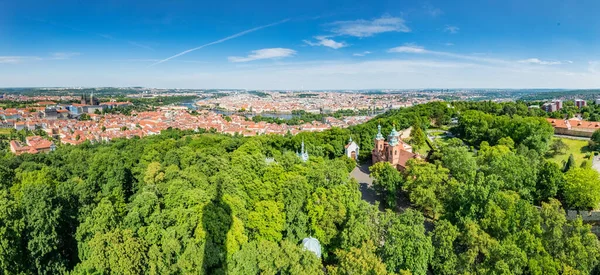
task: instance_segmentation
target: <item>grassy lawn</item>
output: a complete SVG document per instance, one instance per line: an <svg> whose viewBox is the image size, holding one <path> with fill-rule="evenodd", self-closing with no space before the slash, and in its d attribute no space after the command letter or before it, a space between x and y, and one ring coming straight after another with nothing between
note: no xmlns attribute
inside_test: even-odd
<svg viewBox="0 0 600 275"><path fill-rule="evenodd" d="M588 140L579 140L564 138L559 138L569 147L566 153L561 155L556 155L550 158L550 160L560 165L569 158L569 154L573 154L576 162L576 165L580 165L583 160L585 160L585 154L592 151L588 147Z"/></svg>
<svg viewBox="0 0 600 275"><path fill-rule="evenodd" d="M10 134L11 128L0 128L0 134Z"/></svg>
<svg viewBox="0 0 600 275"><path fill-rule="evenodd" d="M446 131L441 131L437 129L428 129L427 134L430 136L432 136L435 142L435 144L439 145L443 145L447 143L451 138L446 135Z"/></svg>

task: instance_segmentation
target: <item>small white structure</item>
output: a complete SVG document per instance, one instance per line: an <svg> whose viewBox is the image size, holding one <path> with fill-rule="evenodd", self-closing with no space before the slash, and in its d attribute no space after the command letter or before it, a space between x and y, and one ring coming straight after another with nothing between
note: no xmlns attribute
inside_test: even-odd
<svg viewBox="0 0 600 275"><path fill-rule="evenodd" d="M358 160L359 152L359 146L353 141L351 137L350 138L348 143L345 147L345 152L346 156L352 159L357 160Z"/></svg>
<svg viewBox="0 0 600 275"><path fill-rule="evenodd" d="M304 140L302 140L301 147L301 151L300 153L296 152L296 155L304 162L308 161L309 157L308 153L305 149Z"/></svg>
<svg viewBox="0 0 600 275"><path fill-rule="evenodd" d="M321 248L320 243L317 238L309 237L303 239L302 244L304 248L305 249L312 252L319 258L321 258Z"/></svg>

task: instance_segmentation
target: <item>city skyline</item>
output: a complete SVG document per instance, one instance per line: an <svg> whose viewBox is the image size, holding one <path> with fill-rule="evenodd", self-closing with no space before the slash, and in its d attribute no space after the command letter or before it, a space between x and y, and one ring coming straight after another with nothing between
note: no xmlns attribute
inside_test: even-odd
<svg viewBox="0 0 600 275"><path fill-rule="evenodd" d="M431 88L595 88L600 86L599 20L593 14L600 6L597 2L578 3L554 0L521 2L512 0L499 2L462 1L455 3L440 1L413 1L409 3L354 1L306 1L297 3L226 1L214 3L151 1L122 3L118 1L95 3L73 1L43 2L36 1L0 2L0 76L0 87L84 86L139 86L165 88L315 89L408 89Z"/></svg>

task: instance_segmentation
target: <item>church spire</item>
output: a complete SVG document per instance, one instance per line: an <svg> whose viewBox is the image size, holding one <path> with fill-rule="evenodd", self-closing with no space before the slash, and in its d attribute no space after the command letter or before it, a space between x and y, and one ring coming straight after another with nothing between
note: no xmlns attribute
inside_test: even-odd
<svg viewBox="0 0 600 275"><path fill-rule="evenodd" d="M389 134L388 138L388 142L390 146L395 146L397 145L399 141L398 140L400 134L396 131L395 127L395 123L392 130L393 131Z"/></svg>
<svg viewBox="0 0 600 275"><path fill-rule="evenodd" d="M379 140L383 140L384 138L381 132L381 126L379 123L377 127L378 128L378 132L375 139Z"/></svg>
<svg viewBox="0 0 600 275"><path fill-rule="evenodd" d="M301 149L300 153L297 153L298 157L300 157L305 163L308 160L309 156L306 150L305 149L304 139L302 139L301 148Z"/></svg>

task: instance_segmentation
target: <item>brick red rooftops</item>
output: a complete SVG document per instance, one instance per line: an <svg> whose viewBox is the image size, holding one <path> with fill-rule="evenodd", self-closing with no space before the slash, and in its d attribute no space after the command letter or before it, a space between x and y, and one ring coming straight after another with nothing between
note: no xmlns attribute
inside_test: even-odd
<svg viewBox="0 0 600 275"><path fill-rule="evenodd" d="M42 106L55 105L56 103L52 101L40 101L35 104Z"/></svg>
<svg viewBox="0 0 600 275"><path fill-rule="evenodd" d="M11 140L9 144L10 144L11 152L18 155L25 153L31 153L33 154L41 152L48 152L54 150L54 143L39 136L31 136L26 138L26 145L24 145L20 142L15 140Z"/></svg>
<svg viewBox="0 0 600 275"><path fill-rule="evenodd" d="M600 122L588 121L573 119L568 120L558 119L547 118L547 120L552 126L556 128L573 129L581 130L594 131L597 129L600 129Z"/></svg>

